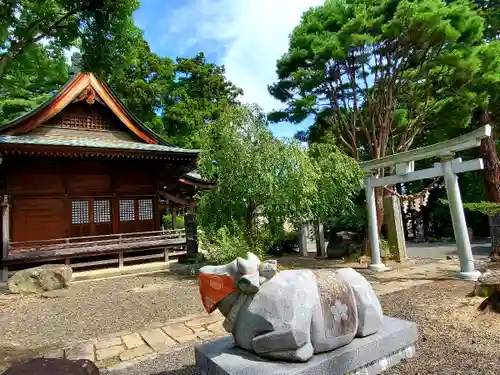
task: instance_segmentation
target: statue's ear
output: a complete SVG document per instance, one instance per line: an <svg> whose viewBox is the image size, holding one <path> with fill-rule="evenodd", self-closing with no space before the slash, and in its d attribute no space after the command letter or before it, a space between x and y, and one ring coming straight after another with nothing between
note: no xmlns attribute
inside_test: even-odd
<svg viewBox="0 0 500 375"><path fill-rule="evenodd" d="M247 257L246 259L240 258L237 259L238 267L238 272L243 275L251 273L254 273L258 268L260 264L260 259L254 254L249 252L247 253Z"/></svg>

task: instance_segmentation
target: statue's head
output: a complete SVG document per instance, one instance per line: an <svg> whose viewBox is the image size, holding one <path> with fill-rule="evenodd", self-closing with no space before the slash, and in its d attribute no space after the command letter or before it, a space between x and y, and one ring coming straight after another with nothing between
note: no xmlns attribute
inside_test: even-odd
<svg viewBox="0 0 500 375"><path fill-rule="evenodd" d="M227 264L218 266L205 266L200 269L198 276L200 284L200 292L203 305L209 314L222 304L228 304L230 305L220 310L224 314L236 300L239 294L254 295L259 289L261 284L272 277L276 274L277 266L276 261L266 261L261 263L260 259L253 253L248 252L246 258L238 258Z"/></svg>

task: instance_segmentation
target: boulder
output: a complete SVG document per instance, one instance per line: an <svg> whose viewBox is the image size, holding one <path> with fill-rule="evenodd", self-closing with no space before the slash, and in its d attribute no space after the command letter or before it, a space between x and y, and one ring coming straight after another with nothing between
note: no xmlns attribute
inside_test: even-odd
<svg viewBox="0 0 500 375"><path fill-rule="evenodd" d="M24 364L14 365L5 371L2 375L81 375L99 375L99 371L96 365L91 361L82 359L74 361L73 360L52 358L36 358Z"/></svg>
<svg viewBox="0 0 500 375"><path fill-rule="evenodd" d="M18 271L8 280L8 286L11 293L43 293L52 290L67 288L72 278L72 268L66 265L50 264Z"/></svg>
<svg viewBox="0 0 500 375"><path fill-rule="evenodd" d="M343 231L330 235L329 242L327 248L327 254L328 258L335 259L339 259L343 257L347 256L361 249L362 239L358 233Z"/></svg>

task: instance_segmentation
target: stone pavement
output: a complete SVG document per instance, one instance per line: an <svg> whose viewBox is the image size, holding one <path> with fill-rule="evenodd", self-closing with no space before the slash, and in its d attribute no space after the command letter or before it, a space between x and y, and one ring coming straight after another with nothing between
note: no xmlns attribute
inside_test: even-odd
<svg viewBox="0 0 500 375"><path fill-rule="evenodd" d="M153 358L160 354L181 349L198 342L227 334L222 327L223 317L218 311L210 315L206 314L194 315L173 319L163 323L154 323L137 332L125 331L107 335L83 342L69 344L64 347L54 348L43 353L43 357L50 357L74 359L88 359L94 361L99 368L109 370L126 368L140 361Z"/></svg>
<svg viewBox="0 0 500 375"><path fill-rule="evenodd" d="M222 327L223 317L218 311L210 315L206 314L195 315L178 318L161 323L154 323L137 332L125 331L115 333L83 342L67 343L63 347L53 348L44 352L43 357L65 357L71 359L88 359L94 361L100 369L112 371L126 368L145 360L152 359L162 354L180 350L199 342L223 336L227 334ZM414 286L432 282L437 280L453 278L459 268L457 260L445 260L427 264L414 266L381 273L363 273L371 283L378 296L410 288Z"/></svg>

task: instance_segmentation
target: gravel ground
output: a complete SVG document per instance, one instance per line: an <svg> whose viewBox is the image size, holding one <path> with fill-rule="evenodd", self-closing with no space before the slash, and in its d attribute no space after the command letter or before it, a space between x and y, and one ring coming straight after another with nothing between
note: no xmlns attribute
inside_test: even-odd
<svg viewBox="0 0 500 375"><path fill-rule="evenodd" d="M187 315L202 313L203 309L199 299L197 281L191 278L165 273L160 274L118 278L74 283L70 288L68 296L57 298L23 297L11 295L0 295L0 347L19 346L26 348L39 348L69 341L81 341L125 330L138 330L151 323L162 322Z"/></svg>
<svg viewBox="0 0 500 375"><path fill-rule="evenodd" d="M464 297L471 291L472 283L453 280L436 282L383 296L381 300L386 314L416 322L420 328L420 339L418 344L416 357L384 373L388 375L476 375L500 374L500 360L497 353L500 342L500 314L490 313L477 313L477 307L482 299ZM141 363L131 368L110 373L114 375L198 375L195 365L193 349L190 348Z"/></svg>
<svg viewBox="0 0 500 375"><path fill-rule="evenodd" d="M430 374L451 375L464 374L473 375L500 374L500 359L498 355L498 349L500 345L500 315L492 312L479 313L477 307L483 298L475 297L471 298L465 297L472 289L472 283L463 281L452 280L441 281L386 295L381 298L385 313L388 315L416 322L420 328L420 338L417 348L416 357L388 371L386 375Z"/></svg>

